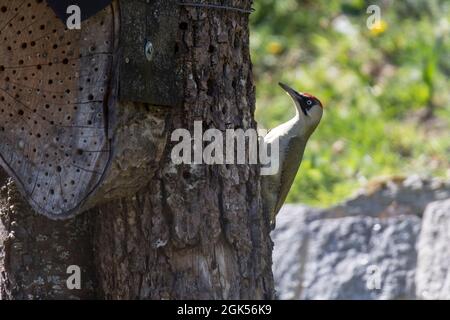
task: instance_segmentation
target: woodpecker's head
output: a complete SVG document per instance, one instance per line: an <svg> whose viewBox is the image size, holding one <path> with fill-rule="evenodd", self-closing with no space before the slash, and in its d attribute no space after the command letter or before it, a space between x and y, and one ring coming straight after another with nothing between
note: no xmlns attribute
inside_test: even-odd
<svg viewBox="0 0 450 320"><path fill-rule="evenodd" d="M305 93L300 93L296 91L290 87L282 83L278 83L290 96L296 105L297 111L298 116L301 122L307 127L306 129L312 133L318 125L322 117L323 113L323 107L321 102L315 97L309 94Z"/></svg>

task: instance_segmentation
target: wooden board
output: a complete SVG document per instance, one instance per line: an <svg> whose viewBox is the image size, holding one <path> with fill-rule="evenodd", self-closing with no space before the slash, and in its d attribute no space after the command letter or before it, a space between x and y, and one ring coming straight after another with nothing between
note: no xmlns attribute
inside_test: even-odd
<svg viewBox="0 0 450 320"><path fill-rule="evenodd" d="M147 103L153 105L169 107L178 107L182 106L184 90L181 72L178 68L177 60L180 46L177 42L180 28L178 19L179 5L179 0L120 0L120 50L121 54L120 61L120 87L119 96L121 101L131 101ZM145 49L148 42L152 43L153 53L150 60L146 58Z"/></svg>
<svg viewBox="0 0 450 320"><path fill-rule="evenodd" d="M0 163L17 181L25 196L36 211L56 219L70 217L79 209L102 180L111 158L111 147L108 134L108 114L114 103L112 76L114 52L114 10L112 6L107 7L93 17L83 22L81 30L67 30L44 0L0 0Z"/></svg>

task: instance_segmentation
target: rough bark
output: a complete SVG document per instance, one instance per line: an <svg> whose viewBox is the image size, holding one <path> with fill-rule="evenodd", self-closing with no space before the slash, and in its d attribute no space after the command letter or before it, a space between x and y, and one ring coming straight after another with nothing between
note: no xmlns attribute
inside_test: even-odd
<svg viewBox="0 0 450 320"><path fill-rule="evenodd" d="M101 288L107 298L194 299L221 299L272 298L271 247L268 224L262 216L260 208L259 181L258 168L254 166L236 165L208 165L176 166L170 161L170 151L172 146L169 142L160 169L147 187L135 196L110 203L99 208L95 233L96 265L99 271ZM167 124L169 132L177 128L193 128L194 121L203 121L204 129L215 128L219 130L257 128L253 116L255 100L249 49L248 17L240 13L222 10L188 9L181 10L180 27L182 65L186 88L184 108L167 111ZM230 5L250 7L250 1L236 1Z"/></svg>
<svg viewBox="0 0 450 320"><path fill-rule="evenodd" d="M273 280L271 268L271 246L269 219L261 214L259 167L255 165L173 165L170 156L173 145L169 138L174 129L183 128L193 131L194 121L202 121L204 130L214 128L221 130L257 128L254 120L255 94L249 48L248 16L238 11L183 7L180 11L178 60L184 79L184 103L182 108L160 108L144 105L132 105L140 112L145 111L152 122L164 124L164 133L158 132L159 142L156 150L162 150L159 163L147 186L133 195L113 200L67 222L54 222L35 215L22 202L9 181L5 177L1 197L2 226L0 232L3 263L1 287L2 298L72 298L143 299L273 299ZM61 290L55 292L48 280L45 286L35 281L42 273L48 277L65 273L66 264L78 264L83 270L83 292L68 291L60 278ZM229 6L250 8L251 0L239 1L226 1ZM59 259L61 247L70 257L63 261ZM39 235L48 236L46 244L35 240ZM18 241L24 246L19 250L10 244ZM25 264L25 255L34 262ZM19 226L24 229L17 238ZM12 204L17 210L8 210Z"/></svg>
<svg viewBox="0 0 450 320"><path fill-rule="evenodd" d="M95 298L96 279L94 270L90 226L86 215L82 215L74 219L66 221L53 221L43 216L36 214L23 200L13 181L0 168L0 300L33 299L90 299ZM66 283L68 278L67 269L71 264L81 267L83 283L81 290L68 290Z"/></svg>

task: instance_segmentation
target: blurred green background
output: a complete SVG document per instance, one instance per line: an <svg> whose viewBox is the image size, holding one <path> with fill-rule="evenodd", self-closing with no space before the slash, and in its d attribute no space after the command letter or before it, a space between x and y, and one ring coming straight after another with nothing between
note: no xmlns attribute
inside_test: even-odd
<svg viewBox="0 0 450 320"><path fill-rule="evenodd" d="M256 0L254 6L256 10L252 15L252 29L251 42L257 89L257 119L261 127L272 128L294 116L294 109L290 100L276 84L280 81L286 82L298 90L311 93L319 98L326 107L323 121L309 143L301 168L289 195L288 202L300 202L318 206L328 206L344 199L376 177L405 176L417 174L450 178L450 0L436 0L373 1L353 0L341 1L293 0ZM366 10L373 3L381 8L381 21L369 30L366 23L369 15Z"/></svg>

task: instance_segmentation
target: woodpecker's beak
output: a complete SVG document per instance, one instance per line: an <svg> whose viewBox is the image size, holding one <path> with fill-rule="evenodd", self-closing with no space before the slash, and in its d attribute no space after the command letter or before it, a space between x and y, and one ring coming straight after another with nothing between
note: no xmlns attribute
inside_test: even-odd
<svg viewBox="0 0 450 320"><path fill-rule="evenodd" d="M292 98L296 98L295 97L298 93L293 89L287 85L283 83L280 82L279 84L281 88L283 88Z"/></svg>
<svg viewBox="0 0 450 320"><path fill-rule="evenodd" d="M304 114L307 115L308 115L303 103L305 98L307 97L303 95L304 94L298 92L287 85L280 82L279 84L281 88L283 88L291 97L301 109Z"/></svg>

